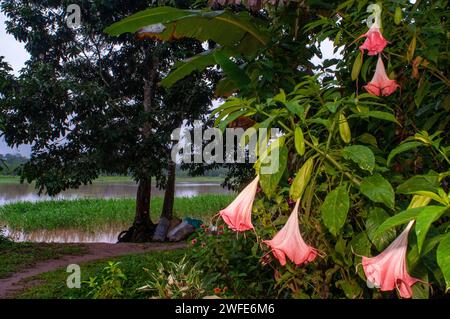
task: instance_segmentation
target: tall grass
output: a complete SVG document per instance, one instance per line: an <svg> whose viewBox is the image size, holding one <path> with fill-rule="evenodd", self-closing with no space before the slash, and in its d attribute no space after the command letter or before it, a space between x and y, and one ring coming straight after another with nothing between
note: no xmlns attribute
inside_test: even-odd
<svg viewBox="0 0 450 319"><path fill-rule="evenodd" d="M46 229L78 229L88 231L94 231L112 225L131 225L135 212L135 199L78 199L76 200L57 200L34 202L22 202L10 204L0 207L0 221L7 224L11 229L27 231ZM174 209L175 216L180 217L188 216L207 220L221 209L229 204L233 198L233 195L200 195L195 197L185 198L175 198ZM161 212L163 201L163 197L154 197L151 202L151 218L157 221Z"/></svg>

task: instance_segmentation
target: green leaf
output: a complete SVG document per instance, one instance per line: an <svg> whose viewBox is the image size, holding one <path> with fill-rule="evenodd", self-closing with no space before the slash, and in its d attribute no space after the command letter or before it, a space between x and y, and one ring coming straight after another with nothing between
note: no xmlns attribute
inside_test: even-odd
<svg viewBox="0 0 450 319"><path fill-rule="evenodd" d="M346 296L346 298L351 299L355 299L359 297L363 292L363 290L359 285L357 281L353 279L349 279L345 280L340 280L335 283L337 284L335 284L337 288L341 288L344 292Z"/></svg>
<svg viewBox="0 0 450 319"><path fill-rule="evenodd" d="M164 23L176 20L185 17L191 16L192 14L190 10L183 10L172 7L164 6L162 7L150 8L139 12L117 22L106 28L104 32L112 36L117 36L124 33L128 32L133 33L143 27L151 25L155 25L159 23Z"/></svg>
<svg viewBox="0 0 450 319"><path fill-rule="evenodd" d="M397 26L398 25L401 23L402 17L402 11L401 7L397 6L395 10L394 18L394 22Z"/></svg>
<svg viewBox="0 0 450 319"><path fill-rule="evenodd" d="M168 88L181 79L187 76L195 71L203 71L207 67L216 64L215 60L213 55L214 51L208 50L183 61L178 63L175 67L160 83L163 87Z"/></svg>
<svg viewBox="0 0 450 319"><path fill-rule="evenodd" d="M426 210L423 211L417 216L416 221L415 230L417 238L418 248L419 253L421 252L423 244L429 229L432 223L439 219L446 210L446 207L442 207L441 211L437 209L432 211Z"/></svg>
<svg viewBox="0 0 450 319"><path fill-rule="evenodd" d="M390 113L381 111L364 111L352 114L351 115L347 117L349 118L361 117L362 118L371 117L383 120L389 121L394 123L399 124L394 115Z"/></svg>
<svg viewBox="0 0 450 319"><path fill-rule="evenodd" d="M362 180L360 187L360 191L372 201L378 203L382 203L390 208L394 209L395 200L395 196L394 191L390 183L379 174L374 174L373 176L367 177Z"/></svg>
<svg viewBox="0 0 450 319"><path fill-rule="evenodd" d="M168 88L170 87L178 81L195 71L203 71L208 66L216 64L215 60L213 55L214 51L208 50L176 64L175 67L160 83L163 87Z"/></svg>
<svg viewBox="0 0 450 319"><path fill-rule="evenodd" d="M275 173L271 174L260 174L260 184L262 189L266 195L270 198L273 196L286 168L287 162L288 150L285 146L281 147L277 147L270 151L278 151L279 156L274 156L273 160L276 160L275 165L278 165L278 169Z"/></svg>
<svg viewBox="0 0 450 319"><path fill-rule="evenodd" d="M371 149L365 146L359 145L351 145L353 146L348 146L343 149L342 153L343 159L351 160L357 164L362 169L367 171L372 172L375 166L375 157Z"/></svg>
<svg viewBox="0 0 450 319"><path fill-rule="evenodd" d="M376 148L378 148L378 145L376 137L368 133L363 133L362 135L357 138L357 140L365 144L371 145L372 146Z"/></svg>
<svg viewBox="0 0 450 319"><path fill-rule="evenodd" d="M325 104L325 108L326 106L328 110L332 113L336 113L336 112L338 108L341 104L341 101L337 100L339 101L326 102Z"/></svg>
<svg viewBox="0 0 450 319"><path fill-rule="evenodd" d="M422 191L437 193L439 188L439 180L438 175L416 175L406 181L398 186L396 190L398 194L411 194Z"/></svg>
<svg viewBox="0 0 450 319"><path fill-rule="evenodd" d="M231 94L239 89L236 85L235 82L230 79L226 77L224 77L217 83L215 92L214 92L216 97L227 97L231 95Z"/></svg>
<svg viewBox="0 0 450 319"><path fill-rule="evenodd" d="M236 64L230 60L228 55L221 51L215 51L213 55L215 60L221 67L229 79L233 81L240 88L247 86L251 82L250 79L242 69Z"/></svg>
<svg viewBox="0 0 450 319"><path fill-rule="evenodd" d="M300 105L298 101L294 100L289 100L291 101L287 101L285 105L288 110L294 114L301 118L304 116L304 109L303 105Z"/></svg>
<svg viewBox="0 0 450 319"><path fill-rule="evenodd" d="M415 103L416 107L420 107L425 96L427 96L431 88L431 84L426 79L418 88L415 93L414 98Z"/></svg>
<svg viewBox="0 0 450 319"><path fill-rule="evenodd" d="M295 140L295 147L298 154L303 156L305 153L305 143L303 134L302 130L298 125L295 130L294 138Z"/></svg>
<svg viewBox="0 0 450 319"><path fill-rule="evenodd" d="M145 27L155 25L161 24L166 28L160 28L156 31L151 30L138 34L142 38L149 37L165 41L174 39L187 38L194 38L201 41L212 40L224 47L232 47L237 51L247 56L254 56L260 48L266 46L269 40L269 36L267 32L260 27L265 21L252 16L246 12L242 12L235 14L225 11L193 10L185 10L168 7L163 6L149 9L139 12L124 19L116 23L105 29L106 33L115 36L128 32L134 33Z"/></svg>
<svg viewBox="0 0 450 319"><path fill-rule="evenodd" d="M407 51L406 57L408 62L411 62L415 52L417 39L416 38L416 34L414 34Z"/></svg>
<svg viewBox="0 0 450 319"><path fill-rule="evenodd" d="M445 237L440 243L437 249L437 262L444 276L446 283L446 290L447 292L450 288L450 233L447 233Z"/></svg>
<svg viewBox="0 0 450 319"><path fill-rule="evenodd" d="M321 207L322 220L332 235L336 236L341 228L344 226L346 218L348 213L350 202L346 187L341 186L328 193Z"/></svg>
<svg viewBox="0 0 450 319"><path fill-rule="evenodd" d="M374 236L377 230L381 224L390 217L383 209L379 208L373 208L369 213L367 218L365 222L366 230L369 240L374 244L378 251L382 251L387 245L395 239L396 233L395 229L390 229L384 232L379 236Z"/></svg>
<svg viewBox="0 0 450 319"><path fill-rule="evenodd" d="M296 200L301 198L306 187L309 183L311 176L312 170L314 165L314 161L313 158L309 158L303 165L299 170L293 181L289 191L290 195L292 199Z"/></svg>
<svg viewBox="0 0 450 319"><path fill-rule="evenodd" d="M433 214L443 209L443 206L424 206L422 207L412 208L403 211L391 217L382 223L375 232L374 236L377 237L383 234L384 232L393 227L407 223L411 220L416 219L419 214L423 212L425 214Z"/></svg>
<svg viewBox="0 0 450 319"><path fill-rule="evenodd" d="M352 238L350 245L354 253L358 255L362 255L366 256L370 254L371 246L368 236L365 232L361 232ZM354 255L357 257L359 256Z"/></svg>
<svg viewBox="0 0 450 319"><path fill-rule="evenodd" d="M241 110L228 115L225 119L221 121L219 125L219 128L223 133L224 131L228 125L230 123L238 118L242 116L248 112L248 110Z"/></svg>
<svg viewBox="0 0 450 319"><path fill-rule="evenodd" d="M390 163L395 156L403 152L405 152L423 145L423 143L419 142L407 142L401 144L397 147L392 150L389 155L387 159L387 166L391 165L390 164Z"/></svg>
<svg viewBox="0 0 450 319"><path fill-rule="evenodd" d="M355 81L357 79L360 72L363 60L362 57L361 51L360 50L353 64L351 75L352 82L353 81Z"/></svg>
<svg viewBox="0 0 450 319"><path fill-rule="evenodd" d="M284 104L286 103L286 95L283 89L280 89L280 92L276 95L273 97L274 102L275 101L276 101L280 102Z"/></svg>

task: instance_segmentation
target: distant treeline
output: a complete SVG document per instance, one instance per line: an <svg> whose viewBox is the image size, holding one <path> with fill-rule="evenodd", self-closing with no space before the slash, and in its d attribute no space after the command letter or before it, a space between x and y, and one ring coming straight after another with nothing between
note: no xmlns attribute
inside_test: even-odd
<svg viewBox="0 0 450 319"><path fill-rule="evenodd" d="M202 176L217 177L226 177L228 170L229 169L224 167L222 168L218 168L209 170L205 170L202 175ZM188 170L182 170L179 165L177 165L176 174L177 177L185 177L190 176Z"/></svg>
<svg viewBox="0 0 450 319"><path fill-rule="evenodd" d="M25 157L19 154L11 154L1 155L0 153L0 174L3 175L17 175L19 174L18 170L17 170L20 165L23 164L29 160Z"/></svg>
<svg viewBox="0 0 450 319"><path fill-rule="evenodd" d="M19 154L11 154L1 155L0 153L0 175L19 175L18 167L22 164L26 163L29 159ZM227 168L216 168L218 169L206 170L202 176L217 177L225 177L227 173ZM177 165L176 176L179 177L185 177L189 176L188 170L182 170L179 165Z"/></svg>

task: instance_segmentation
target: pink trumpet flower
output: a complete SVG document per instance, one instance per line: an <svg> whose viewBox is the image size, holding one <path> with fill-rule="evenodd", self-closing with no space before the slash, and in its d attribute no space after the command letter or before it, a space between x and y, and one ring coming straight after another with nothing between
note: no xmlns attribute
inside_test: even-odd
<svg viewBox="0 0 450 319"><path fill-rule="evenodd" d="M399 86L397 82L388 78L381 56L379 56L376 67L375 73L371 81L366 85L364 87L369 93L378 96L382 95L384 96L388 96L395 92L395 91Z"/></svg>
<svg viewBox="0 0 450 319"><path fill-rule="evenodd" d="M362 45L358 48L362 51L367 50L369 56L373 56L382 52L386 46L388 42L387 41L383 36L380 31L380 28L376 25L378 24L373 24L370 28L367 33L359 37L366 37L366 39Z"/></svg>
<svg viewBox="0 0 450 319"><path fill-rule="evenodd" d="M233 202L226 208L220 211L219 213L225 222L232 230L240 232L252 229L254 228L251 221L251 215L253 203L257 190L259 179L258 175L250 184L246 186Z"/></svg>
<svg viewBox="0 0 450 319"><path fill-rule="evenodd" d="M299 229L298 216L298 211L300 200L297 200L296 204L287 222L284 226L275 236L272 240L262 241L271 248L273 254L280 262L283 267L286 263L286 256L297 265L313 261L317 255L317 250L304 242Z"/></svg>
<svg viewBox="0 0 450 319"><path fill-rule="evenodd" d="M368 287L373 287L380 288L381 291L390 291L396 288L402 298L412 298L412 291L411 286L420 280L412 277L408 274L406 264L406 253L408 242L408 234L415 220L412 220L402 233L381 253L378 256L370 258L362 256L362 264L367 280Z"/></svg>

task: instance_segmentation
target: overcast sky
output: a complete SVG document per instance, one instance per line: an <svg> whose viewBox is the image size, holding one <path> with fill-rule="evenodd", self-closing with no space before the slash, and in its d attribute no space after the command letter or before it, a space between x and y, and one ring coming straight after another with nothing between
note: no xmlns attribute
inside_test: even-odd
<svg viewBox="0 0 450 319"><path fill-rule="evenodd" d="M9 63L13 69L15 74L18 75L25 62L29 56L23 45L25 44L16 41L14 37L6 33L6 29L5 22L6 18L4 14L0 12L0 56L5 56L5 61ZM0 154L13 153L19 153L25 156L30 156L30 145L23 145L18 148L12 149L7 146L2 136L0 139ZM323 59L334 57L333 52L333 45L331 41L326 40L321 43L322 47L321 50L323 55ZM311 61L316 64L321 62L321 59L316 57Z"/></svg>

